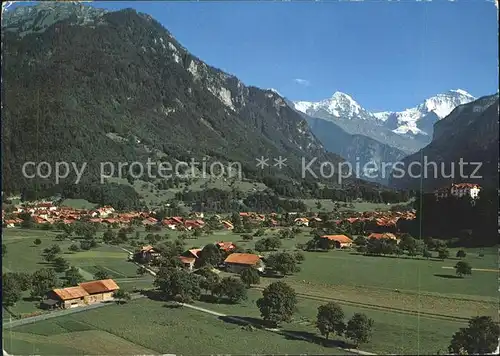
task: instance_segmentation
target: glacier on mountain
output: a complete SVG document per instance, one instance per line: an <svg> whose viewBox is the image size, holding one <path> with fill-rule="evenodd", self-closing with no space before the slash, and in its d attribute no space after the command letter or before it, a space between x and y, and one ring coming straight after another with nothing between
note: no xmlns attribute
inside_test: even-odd
<svg viewBox="0 0 500 356"><path fill-rule="evenodd" d="M460 105L468 103L476 98L461 88L441 93L427 99L417 106L398 112L391 111L375 112L371 112L365 109L353 99L350 95L339 92L335 92L332 97L318 102L298 101L293 102L295 109L308 115L336 122L339 120L360 120L369 121L373 124L384 127L396 134L403 135L423 135L427 136L431 135L432 125L437 121L449 115L454 108Z"/></svg>

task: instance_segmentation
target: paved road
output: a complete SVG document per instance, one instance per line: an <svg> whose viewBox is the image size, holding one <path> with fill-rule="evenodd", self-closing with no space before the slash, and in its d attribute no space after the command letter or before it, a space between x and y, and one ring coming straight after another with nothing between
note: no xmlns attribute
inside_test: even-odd
<svg viewBox="0 0 500 356"><path fill-rule="evenodd" d="M26 318L5 322L2 325L4 329L12 328L15 327L40 321L62 316L76 313L103 307L115 304L114 302L107 302L103 303L93 304L90 305L57 311L51 312L44 314ZM130 296L132 300L145 297L146 296L138 294L134 294Z"/></svg>

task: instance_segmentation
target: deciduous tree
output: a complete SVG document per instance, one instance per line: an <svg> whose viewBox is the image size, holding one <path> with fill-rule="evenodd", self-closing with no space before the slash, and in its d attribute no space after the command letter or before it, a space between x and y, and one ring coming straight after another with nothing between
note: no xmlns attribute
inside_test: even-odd
<svg viewBox="0 0 500 356"><path fill-rule="evenodd" d="M84 281L83 277L80 273L79 269L73 266L66 270L65 275L66 284L69 286L76 286L80 283Z"/></svg>
<svg viewBox="0 0 500 356"><path fill-rule="evenodd" d="M472 269L469 263L464 261L460 261L456 263L455 267L456 273L459 277L463 277L465 275L471 275L472 271Z"/></svg>
<svg viewBox="0 0 500 356"><path fill-rule="evenodd" d="M300 271L300 269L297 265L297 261L293 255L287 252L279 252L281 253L276 253L269 255L266 261L266 267L271 269L284 275L295 273Z"/></svg>
<svg viewBox="0 0 500 356"><path fill-rule="evenodd" d="M126 302L131 300L131 297L129 293L121 289L119 289L113 293L113 298L116 300L117 304L121 304L126 303Z"/></svg>
<svg viewBox="0 0 500 356"><path fill-rule="evenodd" d="M32 276L32 280L31 297L41 297L50 290L57 287L57 277L55 273L52 269L44 268L34 272Z"/></svg>
<svg viewBox="0 0 500 356"><path fill-rule="evenodd" d="M248 289L252 284L260 284L260 277L259 272L254 268L250 267L244 269L240 272L240 276L241 280Z"/></svg>
<svg viewBox="0 0 500 356"><path fill-rule="evenodd" d="M220 298L224 297L232 303L236 303L247 298L247 290L245 286L241 280L233 277L225 277L218 283L213 293Z"/></svg>
<svg viewBox="0 0 500 356"><path fill-rule="evenodd" d="M344 313L340 306L337 303L331 302L324 305L318 307L316 326L319 330L322 335L328 340L330 333L335 333L340 336L342 335L345 329L344 318Z"/></svg>
<svg viewBox="0 0 500 356"><path fill-rule="evenodd" d="M22 290L19 282L16 278L15 274L11 273L3 273L2 278L2 303L5 307L9 307L14 305L21 297Z"/></svg>
<svg viewBox="0 0 500 356"><path fill-rule="evenodd" d="M498 338L500 334L500 329L498 324L490 316L481 316L479 317L475 317L470 320L467 328L460 328L453 336L450 344L448 348L448 352L455 354L465 353L471 355L475 354L480 355L490 354L498 347Z"/></svg>
<svg viewBox="0 0 500 356"><path fill-rule="evenodd" d="M295 291L285 283L280 281L272 283L263 290L263 295L256 303L264 320L273 324L277 325L282 322L289 322L292 316L295 312L297 308L297 297Z"/></svg>
<svg viewBox="0 0 500 356"><path fill-rule="evenodd" d="M364 314L360 313L357 313L348 321L345 332L345 336L350 339L353 340L357 348L361 343L367 343L371 336L374 322Z"/></svg>

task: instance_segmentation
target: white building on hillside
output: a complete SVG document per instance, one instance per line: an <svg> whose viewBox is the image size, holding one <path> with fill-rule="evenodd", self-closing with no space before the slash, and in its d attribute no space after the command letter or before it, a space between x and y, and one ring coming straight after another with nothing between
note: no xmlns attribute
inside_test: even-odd
<svg viewBox="0 0 500 356"><path fill-rule="evenodd" d="M481 189L479 185L475 184L467 183L460 183L458 184L452 184L451 191L450 190L452 196L458 197L469 196L473 199L476 199L479 195L480 189Z"/></svg>
<svg viewBox="0 0 500 356"><path fill-rule="evenodd" d="M478 184L466 183L459 183L457 184L452 184L450 188L446 187L439 189L434 192L436 199L449 197L450 195L459 198L466 196L470 196L473 199L478 199L481 188Z"/></svg>

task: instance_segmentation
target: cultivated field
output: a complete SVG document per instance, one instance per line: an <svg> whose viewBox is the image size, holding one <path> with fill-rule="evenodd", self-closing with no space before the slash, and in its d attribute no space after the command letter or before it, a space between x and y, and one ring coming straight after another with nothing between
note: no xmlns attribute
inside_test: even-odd
<svg viewBox="0 0 500 356"><path fill-rule="evenodd" d="M166 308L163 303L142 298L120 306L114 305L14 328L4 333L6 350L15 354L93 354L92 344L101 353L117 353L125 349L135 353L296 353L315 353L330 354L339 350L314 343L320 338L314 322L318 306L329 301L337 301L349 317L356 312L365 313L375 321L373 337L369 343L361 346L362 350L378 353L429 354L445 350L453 333L466 324L469 317L488 314L498 320L498 281L497 248L482 249L466 249L468 261L474 269L471 276L456 278L452 268L458 260L453 258L445 260L415 258L373 257L363 256L350 251L306 252L301 271L284 279L299 294L299 310L292 323L282 325L282 329L308 338L313 341L289 341L289 337L260 330L248 331L211 315L184 308ZM152 276L136 277L136 265L126 261L128 254L119 246L102 246L89 251L63 254L70 264L79 267L85 278L90 280L97 268L104 268L122 289L151 288ZM41 257L42 249L57 242L65 252L71 241L58 242L54 240L56 232L37 230L5 229L3 239L9 250L3 261L3 271L33 271L46 266ZM260 285L250 291L248 301L235 305L196 302L195 305L229 315L248 318L258 323L260 316L255 301L260 297L262 288L277 279L263 278ZM261 237L255 237L253 241L242 241L240 235L222 231L186 240L186 248L199 247L218 241L231 241L245 248L252 248ZM282 240L284 249L294 249L296 244L311 239L308 228L294 238ZM37 307L28 297L10 310L16 314L31 312ZM180 232L163 229L160 234L168 233L172 241ZM278 230L268 229L264 237L276 234ZM43 243L35 247L32 242L37 236ZM142 240L147 233L142 229L138 229ZM454 256L457 251L452 249L449 256ZM85 342L92 338L96 343ZM478 257L481 251L485 257Z"/></svg>
<svg viewBox="0 0 500 356"><path fill-rule="evenodd" d="M248 331L233 323L227 322L216 316L185 308L170 308L163 302L152 301L144 298L130 302L126 305L115 305L27 325L3 332L5 349L9 352L19 354L66 355L91 354L163 354L167 353L180 354L268 354L279 353L346 354L334 348L328 348L301 340L290 340L278 334L261 330Z"/></svg>
<svg viewBox="0 0 500 356"><path fill-rule="evenodd" d="M3 230L2 243L6 244L8 253L2 260L2 272L24 272L31 273L42 268L47 268L52 266L43 260L42 253L43 249L57 243L62 249L61 256L68 260L71 266L78 267L85 280L94 280L93 274L99 269L104 269L124 290L132 290L139 288L150 287L153 279L148 275L139 278L136 273L137 265L127 261L128 253L116 246L109 246L103 245L89 251L69 252L67 247L76 242L55 240L56 232L36 229L21 229L14 228ZM15 315L30 313L38 310L38 301L32 300L29 296L29 292L25 292L23 298L13 307L8 310ZM33 243L36 238L41 239L41 244L37 246ZM10 313L4 313L4 318L9 317Z"/></svg>

